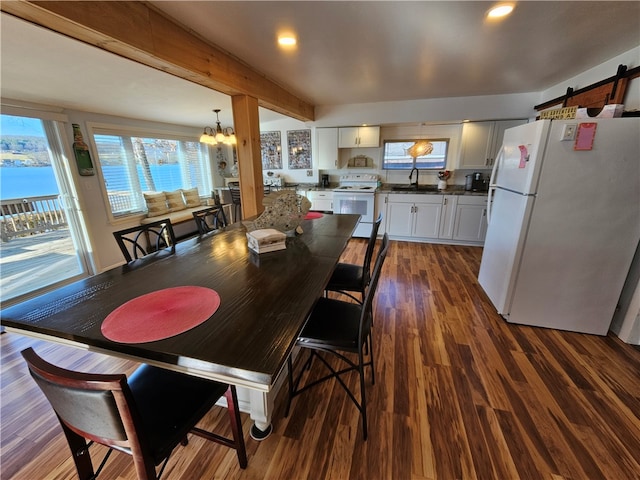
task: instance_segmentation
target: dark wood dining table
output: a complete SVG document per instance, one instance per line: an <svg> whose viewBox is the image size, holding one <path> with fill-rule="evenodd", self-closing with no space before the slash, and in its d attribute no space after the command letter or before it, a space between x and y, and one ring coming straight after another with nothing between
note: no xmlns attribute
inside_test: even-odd
<svg viewBox="0 0 640 480"><path fill-rule="evenodd" d="M246 227L239 222L215 233L179 242L173 255L154 254L129 264L84 279L0 311L0 322L6 330L154 365L247 388L244 397L240 394L241 409L249 410L254 421L252 436L259 439L270 432L275 382L284 367L308 314L324 289L359 220L359 215L325 215L320 218L302 221L303 234L286 238L286 249L257 255L247 248ZM185 332L165 339L142 343L123 343L111 341L102 334L101 325L111 312L126 302L152 292L177 286L198 286L213 289L220 295L220 307L206 321Z"/></svg>

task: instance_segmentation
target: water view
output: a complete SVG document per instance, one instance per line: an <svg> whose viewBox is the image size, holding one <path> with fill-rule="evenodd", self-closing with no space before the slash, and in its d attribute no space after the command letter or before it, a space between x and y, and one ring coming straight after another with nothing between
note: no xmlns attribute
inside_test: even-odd
<svg viewBox="0 0 640 480"><path fill-rule="evenodd" d="M54 196L60 194L49 154L49 147L42 123L39 119L0 115L0 201L19 199L15 204L3 205L0 220L0 298L4 303L35 291L86 273L71 236L66 217L56 200L32 200L33 197Z"/></svg>
<svg viewBox="0 0 640 480"><path fill-rule="evenodd" d="M40 167L0 167L0 200L23 198L48 195L56 195L59 193L52 166L44 166Z"/></svg>

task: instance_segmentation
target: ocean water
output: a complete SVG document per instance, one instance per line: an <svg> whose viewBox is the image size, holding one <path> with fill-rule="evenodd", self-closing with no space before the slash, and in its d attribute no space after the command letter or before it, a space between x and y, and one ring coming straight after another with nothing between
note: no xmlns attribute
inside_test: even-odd
<svg viewBox="0 0 640 480"><path fill-rule="evenodd" d="M0 167L0 200L37 196L52 195L58 195L59 191L52 166L45 167ZM176 189L183 188L180 166L176 164L168 164L164 165L151 165L150 169L155 182L155 190L171 191ZM118 185L120 180L125 178L125 167L105 165L101 168L103 176L108 185ZM145 183L142 169L138 166L138 173L143 191L151 189Z"/></svg>
<svg viewBox="0 0 640 480"><path fill-rule="evenodd" d="M58 195L59 192L52 166L46 167L0 167L0 200L37 196L52 195Z"/></svg>

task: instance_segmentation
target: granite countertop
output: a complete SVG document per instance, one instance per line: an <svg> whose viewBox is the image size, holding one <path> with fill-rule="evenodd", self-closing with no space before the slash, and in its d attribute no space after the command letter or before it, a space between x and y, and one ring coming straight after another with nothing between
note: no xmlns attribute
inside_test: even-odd
<svg viewBox="0 0 640 480"><path fill-rule="evenodd" d="M409 184L383 184L376 189L376 193L411 194L444 195L460 195L483 196L487 196L487 191L466 191L463 185L449 185L446 190L438 190L436 185L420 185L420 189L416 190L415 188L409 189ZM323 187L315 183L297 183L297 190L314 191L332 191L340 185L333 183L327 187Z"/></svg>
<svg viewBox="0 0 640 480"><path fill-rule="evenodd" d="M466 191L464 185L450 185L444 190L438 190L436 185L423 185L421 184L419 189L409 188L409 184L384 184L377 189L377 193L408 194L446 195L486 196L488 195L487 191Z"/></svg>

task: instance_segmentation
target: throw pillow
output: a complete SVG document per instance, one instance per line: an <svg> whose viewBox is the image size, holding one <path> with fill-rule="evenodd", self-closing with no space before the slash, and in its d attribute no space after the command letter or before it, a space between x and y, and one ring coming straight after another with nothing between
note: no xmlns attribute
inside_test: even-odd
<svg viewBox="0 0 640 480"><path fill-rule="evenodd" d="M148 211L147 216L150 217L158 216L169 212L169 210L166 201L166 197L164 192L152 192L150 193L143 193L144 197L147 207Z"/></svg>
<svg viewBox="0 0 640 480"><path fill-rule="evenodd" d="M170 212L173 212L183 210L186 208L186 205L183 198L181 190L176 190L171 192L164 192L166 196L168 206Z"/></svg>
<svg viewBox="0 0 640 480"><path fill-rule="evenodd" d="M186 203L186 207L189 208L200 206L201 204L200 195L199 197L198 189L195 187L190 189L183 189L182 192Z"/></svg>

